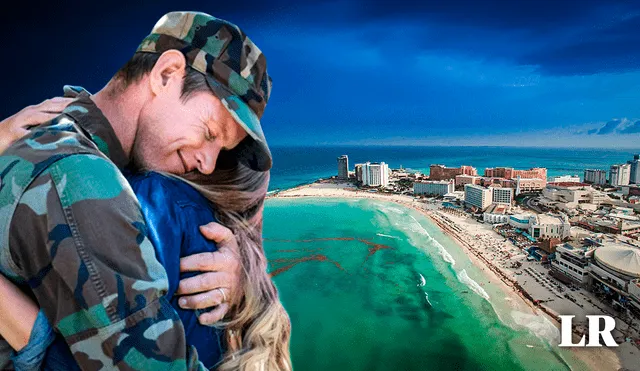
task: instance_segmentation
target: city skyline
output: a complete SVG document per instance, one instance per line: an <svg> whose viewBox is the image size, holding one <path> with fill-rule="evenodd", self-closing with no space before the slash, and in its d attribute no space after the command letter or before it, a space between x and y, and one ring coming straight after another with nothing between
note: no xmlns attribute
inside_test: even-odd
<svg viewBox="0 0 640 371"><path fill-rule="evenodd" d="M234 4L185 1L180 7L200 10L239 24L265 53L274 82L272 98L263 120L264 130L271 145L422 145L640 148L640 95L639 30L640 5L623 2L570 1L544 6L532 1L517 2L497 1L482 2L460 1L423 5L405 1L368 2L352 0L327 2L246 2L241 8ZM62 84L81 85L95 93L128 58L161 15L176 8L174 3L159 0L153 8L134 1L112 5L44 5L37 14L24 9L2 25L4 33L22 36L5 40L6 47L21 57L4 63L13 73L7 74L1 114L5 117L28 105L61 93ZM83 32L68 32L58 25L63 15L78 20Z"/></svg>

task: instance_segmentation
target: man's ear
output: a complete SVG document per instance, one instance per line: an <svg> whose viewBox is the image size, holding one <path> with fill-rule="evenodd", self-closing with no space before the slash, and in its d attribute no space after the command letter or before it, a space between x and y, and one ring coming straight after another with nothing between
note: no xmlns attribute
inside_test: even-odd
<svg viewBox="0 0 640 371"><path fill-rule="evenodd" d="M178 50L173 49L163 52L150 72L150 87L154 95L158 95L163 92L168 90L176 83L182 83L182 80L186 71L186 61L184 55Z"/></svg>

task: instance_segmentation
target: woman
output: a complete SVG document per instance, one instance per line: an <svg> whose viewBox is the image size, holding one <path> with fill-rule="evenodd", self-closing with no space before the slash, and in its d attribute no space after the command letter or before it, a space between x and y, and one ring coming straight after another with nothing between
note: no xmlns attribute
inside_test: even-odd
<svg viewBox="0 0 640 371"><path fill-rule="evenodd" d="M269 179L269 172L256 172L238 163L221 159L214 173L210 175L187 174L183 178L151 172L135 174L125 174L138 198L147 224L149 237L155 247L157 258L167 271L169 282L168 298L183 322L188 343L196 347L200 359L206 367L222 370L252 369L277 370L291 370L289 353L290 321L279 300L277 291L266 270L267 264L262 245L262 212ZM215 219L231 229L237 239L244 275L242 289L245 294L241 302L233 309L229 320L212 327L200 325L196 316L201 312L181 309L175 295L180 278L179 263L181 257L216 249L215 245L201 235L198 227ZM50 326L35 304L5 278L0 275L0 333L17 352L13 358L17 370L37 367L47 353L43 366L50 369L72 369L76 365L68 349L60 337L53 339ZM69 103L70 99L56 98L24 110L0 123L0 153L16 140L26 134L29 126L52 119ZM53 342L48 351L44 349Z"/></svg>

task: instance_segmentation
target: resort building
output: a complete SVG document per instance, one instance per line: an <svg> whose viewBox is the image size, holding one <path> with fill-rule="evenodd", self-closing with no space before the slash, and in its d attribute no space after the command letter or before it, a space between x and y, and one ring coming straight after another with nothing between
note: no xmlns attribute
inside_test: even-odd
<svg viewBox="0 0 640 371"><path fill-rule="evenodd" d="M540 190L544 189L547 183L545 178L517 178L516 183L516 194L524 192L540 191Z"/></svg>
<svg viewBox="0 0 640 371"><path fill-rule="evenodd" d="M585 284L588 282L589 274L589 261L596 247L579 247L573 246L568 243L556 245L555 249L556 259L552 260L551 269L552 267L551 275L565 282L564 277L580 284Z"/></svg>
<svg viewBox="0 0 640 371"><path fill-rule="evenodd" d="M347 180L349 177L349 172L348 157L347 155L343 155L337 158L338 168L338 179L343 180Z"/></svg>
<svg viewBox="0 0 640 371"><path fill-rule="evenodd" d="M628 309L633 312L640 313L640 292L638 284L640 277L640 248L618 242L606 242L594 251L594 257L589 266L589 270L592 290L607 300L610 305L617 309Z"/></svg>
<svg viewBox="0 0 640 371"><path fill-rule="evenodd" d="M531 214L518 214L514 215L510 215L508 223L515 228L525 230L529 230L531 225L535 224L535 215Z"/></svg>
<svg viewBox="0 0 640 371"><path fill-rule="evenodd" d="M496 168L486 168L484 175L486 177L493 177L511 179L515 179L519 176L522 178L533 178L542 179L546 181L547 177L547 168L532 168L528 170L516 170L513 168L501 167Z"/></svg>
<svg viewBox="0 0 640 371"><path fill-rule="evenodd" d="M356 164L354 169L355 177L356 181L362 183L363 179L362 174L362 170L363 164Z"/></svg>
<svg viewBox="0 0 640 371"><path fill-rule="evenodd" d="M504 188L500 187L498 188L490 188L492 191L492 202L495 204L503 204L510 205L513 203L514 195L514 188Z"/></svg>
<svg viewBox="0 0 640 371"><path fill-rule="evenodd" d="M581 181L579 176L575 175L564 175L562 176L550 177L549 180L550 183L580 183Z"/></svg>
<svg viewBox="0 0 640 371"><path fill-rule="evenodd" d="M537 239L542 238L557 238L562 240L566 238L570 237L570 230L571 226L567 216L563 214L540 214L535 216L535 220L530 219L533 223L530 225L529 232L531 236Z"/></svg>
<svg viewBox="0 0 640 371"><path fill-rule="evenodd" d="M622 164L620 165L614 165L610 167L609 181L612 186L618 186L629 185L630 178L631 172L631 164Z"/></svg>
<svg viewBox="0 0 640 371"><path fill-rule="evenodd" d="M542 214L538 215L528 214L519 214L509 216L508 224L516 228L527 231L534 239L543 239L556 238L562 240L570 236L570 230L571 226L566 215L562 214Z"/></svg>
<svg viewBox="0 0 640 371"><path fill-rule="evenodd" d="M447 194L453 193L455 190L454 182L452 180L448 181L430 181L414 182L414 194L419 195L429 195L433 196L438 195L443 196Z"/></svg>
<svg viewBox="0 0 640 371"><path fill-rule="evenodd" d="M455 186L458 187L463 187L467 184L472 184L479 185L481 182L482 178L478 176L470 175L459 175L455 176Z"/></svg>
<svg viewBox="0 0 640 371"><path fill-rule="evenodd" d="M490 224L501 224L508 223L509 219L509 215L502 214L490 213L485 212L483 215L483 221Z"/></svg>
<svg viewBox="0 0 640 371"><path fill-rule="evenodd" d="M516 181L510 179L502 178L493 178L483 177L482 179L481 177L480 185L487 187L505 187L514 188L515 190L516 185Z"/></svg>
<svg viewBox="0 0 640 371"><path fill-rule="evenodd" d="M550 183L542 190L542 196L539 201L543 205L547 207L563 210L575 209L582 204L589 204L598 205L609 200L609 197L603 192L597 190L585 183L562 182L564 183Z"/></svg>
<svg viewBox="0 0 640 371"><path fill-rule="evenodd" d="M606 170L592 169L588 169L584 171L584 182L599 185L603 185L607 184L607 174Z"/></svg>
<svg viewBox="0 0 640 371"><path fill-rule="evenodd" d="M492 202L492 193L491 189L476 185L468 184L465 187L465 204L470 207L475 207L481 210L485 210Z"/></svg>
<svg viewBox="0 0 640 371"><path fill-rule="evenodd" d="M508 205L493 203L490 207L489 206L483 214L483 221L490 224L508 224L510 215L506 215L508 210L509 212L510 206Z"/></svg>
<svg viewBox="0 0 640 371"><path fill-rule="evenodd" d="M468 166L462 166L458 168L449 168L442 165L434 164L436 165L430 165L430 171L429 180L445 180L454 179L458 175L468 175L477 176L477 171L474 167Z"/></svg>
<svg viewBox="0 0 640 371"><path fill-rule="evenodd" d="M630 163L630 183L636 184L640 184L640 154L635 154L633 159Z"/></svg>
<svg viewBox="0 0 640 371"><path fill-rule="evenodd" d="M381 186L386 187L389 183L389 169L387 164L383 162L375 163L368 162L360 165L360 171L356 164L356 178L358 175L358 170L360 174L362 184L366 186L377 187Z"/></svg>

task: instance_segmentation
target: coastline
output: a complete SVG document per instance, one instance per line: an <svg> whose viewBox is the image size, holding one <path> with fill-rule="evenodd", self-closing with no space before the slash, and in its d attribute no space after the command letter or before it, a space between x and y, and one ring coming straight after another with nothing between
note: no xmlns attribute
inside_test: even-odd
<svg viewBox="0 0 640 371"><path fill-rule="evenodd" d="M534 298L519 284L514 271L500 265L496 255L499 251L489 250L484 243L470 244L468 238L463 238L479 230L468 230L467 223L461 223L452 216L437 210L434 206L429 208L423 203L416 202L412 196L363 191L346 184L324 183L315 182L272 193L266 198L351 198L372 199L391 202L413 209L427 218L445 234L451 238L469 258L474 265L481 270L490 283L501 289L510 305L525 313L543 317L550 321L558 329L560 325L558 314L546 305L534 302ZM630 364L629 360L624 362L622 352L603 347L604 348L570 348L572 355L593 370L620 370L623 364ZM573 341L577 341L582 334L575 328ZM492 237L488 233L482 236L485 242ZM492 231L495 241L499 240L498 235ZM493 253L493 260L489 257Z"/></svg>

